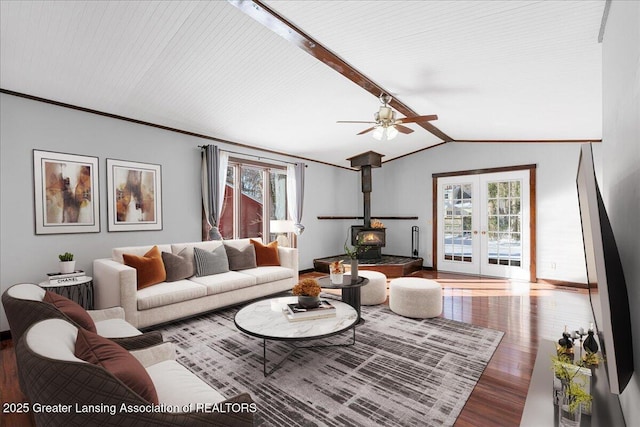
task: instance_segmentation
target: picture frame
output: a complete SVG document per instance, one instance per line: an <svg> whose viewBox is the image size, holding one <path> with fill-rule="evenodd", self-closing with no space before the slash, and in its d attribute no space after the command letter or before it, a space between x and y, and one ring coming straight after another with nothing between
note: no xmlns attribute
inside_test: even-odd
<svg viewBox="0 0 640 427"><path fill-rule="evenodd" d="M33 149L34 204L35 235L81 233L95 233L100 232L98 170L98 157L54 152Z"/></svg>
<svg viewBox="0 0 640 427"><path fill-rule="evenodd" d="M113 159L106 159L107 179L108 227L108 231L112 232L123 231L139 231L162 230L162 190L161 165Z"/></svg>

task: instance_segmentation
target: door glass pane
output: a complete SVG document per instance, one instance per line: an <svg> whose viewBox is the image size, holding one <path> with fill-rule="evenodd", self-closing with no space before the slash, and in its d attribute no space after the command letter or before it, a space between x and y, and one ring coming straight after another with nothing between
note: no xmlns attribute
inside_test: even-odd
<svg viewBox="0 0 640 427"><path fill-rule="evenodd" d="M262 237L263 207L264 202L263 191L263 174L261 169L244 166L241 169L241 187L240 210L241 214L239 220L239 238L258 237Z"/></svg>
<svg viewBox="0 0 640 427"><path fill-rule="evenodd" d="M510 204L510 210L511 214L520 214L520 200L519 198L517 199L511 199Z"/></svg>
<svg viewBox="0 0 640 427"><path fill-rule="evenodd" d="M498 210L498 203L497 199L488 199L487 212L488 216L493 216L497 214Z"/></svg>
<svg viewBox="0 0 640 427"><path fill-rule="evenodd" d="M511 181L510 184L510 196L513 198L517 198L519 199L521 195L520 192L521 185L520 181Z"/></svg>
<svg viewBox="0 0 640 427"><path fill-rule="evenodd" d="M463 230L466 231L470 231L472 227L472 217L468 215L462 217L463 223Z"/></svg>
<svg viewBox="0 0 640 427"><path fill-rule="evenodd" d="M461 186L458 184L457 184L453 186L453 192L452 190L453 196L453 198L458 200L462 198Z"/></svg>
<svg viewBox="0 0 640 427"><path fill-rule="evenodd" d="M489 182L491 183L488 183L488 198L493 199L491 198L495 198L498 196L497 183L493 182L494 183Z"/></svg>
<svg viewBox="0 0 640 427"><path fill-rule="evenodd" d="M488 239L487 262L491 264L509 266L520 266L522 253L521 232L521 180L516 180L489 182L487 186Z"/></svg>
<svg viewBox="0 0 640 427"><path fill-rule="evenodd" d="M471 199L472 188L471 184L467 184L463 185L463 191L462 198L465 199Z"/></svg>
<svg viewBox="0 0 640 427"><path fill-rule="evenodd" d="M444 259L452 261L467 262L472 262L472 220L473 196L471 184L451 184L443 186L443 218L444 230L442 246L444 249Z"/></svg>
<svg viewBox="0 0 640 427"><path fill-rule="evenodd" d="M509 182L498 182L498 197L508 197L509 195Z"/></svg>

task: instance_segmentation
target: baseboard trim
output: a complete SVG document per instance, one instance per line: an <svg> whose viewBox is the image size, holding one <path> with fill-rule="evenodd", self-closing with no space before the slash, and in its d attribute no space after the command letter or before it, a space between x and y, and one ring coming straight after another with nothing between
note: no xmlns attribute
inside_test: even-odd
<svg viewBox="0 0 640 427"><path fill-rule="evenodd" d="M313 268L311 268L309 269L299 270L299 274L304 274L311 273L317 271Z"/></svg>
<svg viewBox="0 0 640 427"><path fill-rule="evenodd" d="M550 284L551 285L563 287L573 288L588 289L588 284L583 283L571 282L556 280L551 279L537 278L537 282L540 283Z"/></svg>

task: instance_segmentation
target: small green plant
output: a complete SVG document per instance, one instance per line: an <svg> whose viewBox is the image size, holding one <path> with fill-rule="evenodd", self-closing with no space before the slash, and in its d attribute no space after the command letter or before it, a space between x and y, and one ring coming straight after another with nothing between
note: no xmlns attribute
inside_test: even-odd
<svg viewBox="0 0 640 427"><path fill-rule="evenodd" d="M362 238L358 236L358 240L356 245L351 247L348 246L348 241L349 237L347 235L347 239L345 240L344 249L346 256L351 259L356 259L358 254L358 253L368 251L369 247L365 245L362 245Z"/></svg>
<svg viewBox="0 0 640 427"><path fill-rule="evenodd" d="M59 254L58 256L60 261L64 261L62 262L69 261L73 261L73 259L74 255L72 253L66 252L63 254Z"/></svg>
<svg viewBox="0 0 640 427"><path fill-rule="evenodd" d="M370 247L366 245L363 245L364 240L362 234L357 237L356 245L349 247L348 242L350 236L348 232L344 245L344 251L348 258L352 259L356 259L359 253L366 252Z"/></svg>
<svg viewBox="0 0 640 427"><path fill-rule="evenodd" d="M582 358L582 362L581 364L586 367L598 366L601 361L602 363L603 359L596 353L586 352Z"/></svg>
<svg viewBox="0 0 640 427"><path fill-rule="evenodd" d="M562 354L557 356L552 356L552 366L555 376L561 380L563 391L569 400L569 409L571 412L576 411L583 403L587 408L591 405L592 396L584 389L586 378L584 374L580 373L579 366L574 365L571 360Z"/></svg>

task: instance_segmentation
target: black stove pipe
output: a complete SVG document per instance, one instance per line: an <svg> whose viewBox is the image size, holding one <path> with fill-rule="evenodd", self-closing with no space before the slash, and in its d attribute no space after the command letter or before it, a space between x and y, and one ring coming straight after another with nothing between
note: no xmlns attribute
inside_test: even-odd
<svg viewBox="0 0 640 427"><path fill-rule="evenodd" d="M362 186L364 209L363 208L364 218L364 228L371 228L371 202L372 180L372 167L369 165L364 165L361 169L361 174Z"/></svg>

